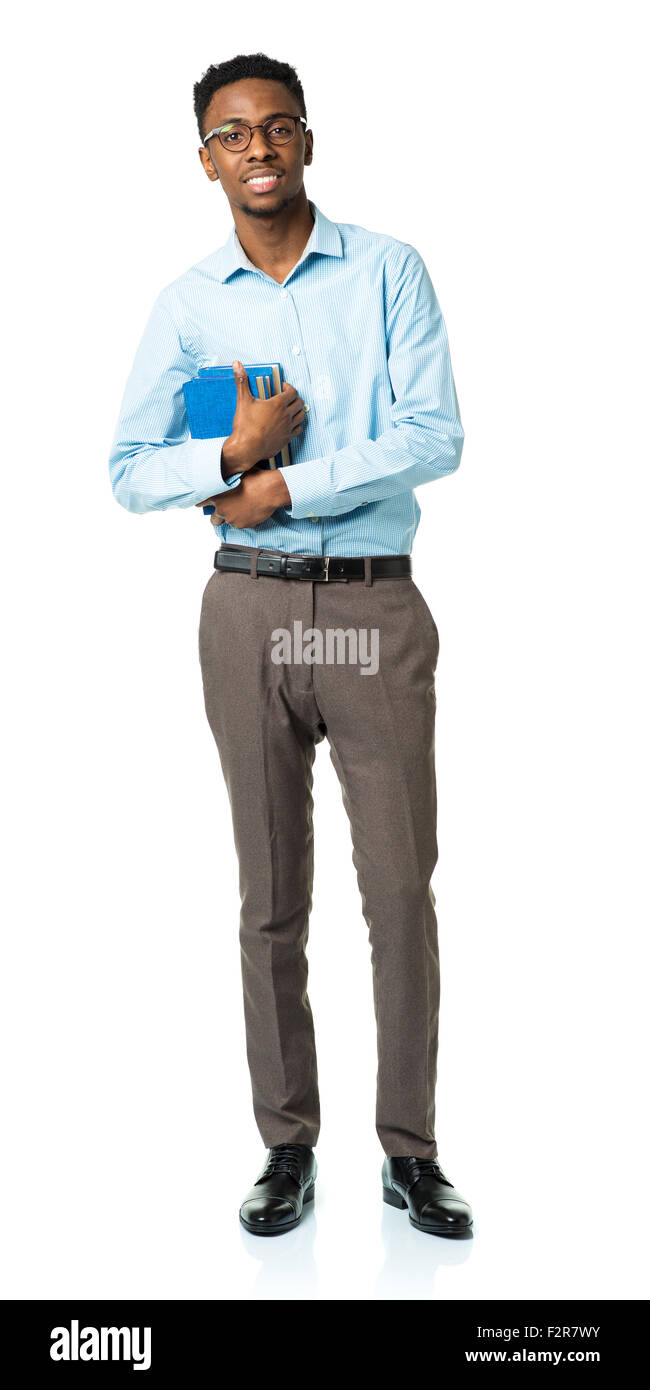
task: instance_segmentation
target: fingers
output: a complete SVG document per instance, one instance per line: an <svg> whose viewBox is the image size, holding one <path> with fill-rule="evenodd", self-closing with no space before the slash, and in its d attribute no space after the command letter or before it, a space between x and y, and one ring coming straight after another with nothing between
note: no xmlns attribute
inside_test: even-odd
<svg viewBox="0 0 650 1390"><path fill-rule="evenodd" d="M306 411L303 401L295 387L285 380L282 385L281 397L283 406L288 410L292 419L300 411ZM232 363L238 394L246 394L253 400L257 399L252 395L247 374L241 362L237 358ZM271 400L277 398L271 396Z"/></svg>
<svg viewBox="0 0 650 1390"><path fill-rule="evenodd" d="M298 393L295 387L285 381L282 387L282 395L283 399L287 405L291 405L298 397Z"/></svg>
<svg viewBox="0 0 650 1390"><path fill-rule="evenodd" d="M238 394L248 394L252 399L252 394L247 374L241 362L236 358L232 364L235 377L237 390Z"/></svg>

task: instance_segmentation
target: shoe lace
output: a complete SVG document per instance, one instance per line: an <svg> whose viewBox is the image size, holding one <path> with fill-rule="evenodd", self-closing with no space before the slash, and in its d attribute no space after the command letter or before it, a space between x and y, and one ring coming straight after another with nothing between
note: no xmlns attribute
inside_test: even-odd
<svg viewBox="0 0 650 1390"><path fill-rule="evenodd" d="M430 1175L435 1176L437 1180L451 1187L454 1186L445 1175L438 1161L434 1159L420 1159L413 1157L409 1157L404 1160L408 1171L409 1177L414 1184L421 1177Z"/></svg>
<svg viewBox="0 0 650 1390"><path fill-rule="evenodd" d="M267 1161L261 1176L256 1182L260 1183L271 1175L278 1172L289 1173L299 1184L301 1180L301 1164L306 1148L297 1144L283 1143L270 1148Z"/></svg>

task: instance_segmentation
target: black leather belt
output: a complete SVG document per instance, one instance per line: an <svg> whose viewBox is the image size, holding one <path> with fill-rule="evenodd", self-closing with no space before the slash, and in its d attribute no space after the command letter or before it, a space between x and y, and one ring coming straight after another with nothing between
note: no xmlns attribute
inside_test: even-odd
<svg viewBox="0 0 650 1390"><path fill-rule="evenodd" d="M296 554L259 549L257 561L257 575L322 582L357 580L364 580L366 571L363 557L349 557ZM255 552L252 547L238 547L224 544L215 553L214 568L233 570L250 574L252 558ZM393 556L371 556L371 578L407 576L411 574L411 555L404 554Z"/></svg>

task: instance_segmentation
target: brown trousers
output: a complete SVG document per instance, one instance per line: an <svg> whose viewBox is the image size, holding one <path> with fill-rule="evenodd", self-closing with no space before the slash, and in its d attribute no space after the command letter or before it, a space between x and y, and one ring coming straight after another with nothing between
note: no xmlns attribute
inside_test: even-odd
<svg viewBox="0 0 650 1390"><path fill-rule="evenodd" d="M439 966L435 896L429 884L437 859L434 741L438 632L428 606L410 577L368 579L364 581L312 582L214 570L203 593L199 631L199 649L206 713L216 743L229 795L240 874L240 937L247 1052L256 1122L266 1148L285 1141L314 1146L319 1136L320 1116L314 1028L307 990L308 964L306 954L313 881L312 771L316 745L326 737L351 826L353 855L370 942L377 1041L376 1130L386 1155L437 1158L434 1129L439 1007ZM358 636L362 661L341 660L343 645L326 647L333 630L366 630L366 647ZM323 634L323 661L295 661L310 639L309 628ZM276 661L279 628L291 636L291 660ZM371 672L372 630L378 633L378 668ZM355 656L349 632L344 655ZM301 623L302 643L293 625Z"/></svg>

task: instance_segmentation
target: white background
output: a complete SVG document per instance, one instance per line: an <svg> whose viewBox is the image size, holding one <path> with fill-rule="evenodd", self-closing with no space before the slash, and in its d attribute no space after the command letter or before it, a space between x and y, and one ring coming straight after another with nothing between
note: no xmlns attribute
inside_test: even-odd
<svg viewBox="0 0 650 1390"><path fill-rule="evenodd" d="M397 14L394 6L181 6L158 3L34 5L7 20L3 102L5 212L2 458L4 897L2 1012L2 1295L13 1298L331 1299L640 1298L648 1295L644 1210L647 1190L648 690L648 336L644 4L435 2ZM223 192L201 171L191 89L210 63L258 49L295 65L303 83L315 149L305 188L328 217L386 232L416 246L426 261L446 320L466 442L459 472L423 488L413 571L439 626L437 746L439 861L434 877L443 967L437 1127L442 1165L475 1209L475 1240L459 1243L423 1236L380 1200L381 1151L374 1128L375 1041L369 951L340 791L323 743L316 759L316 883L310 942L310 994L317 1030L323 1114L316 1208L290 1236L262 1242L241 1230L236 1210L265 1159L250 1101L239 971L237 870L226 795L203 704L197 642L201 594L213 568L214 531L199 509L130 515L111 496L107 459L127 372L159 289L224 242L233 223Z"/></svg>

